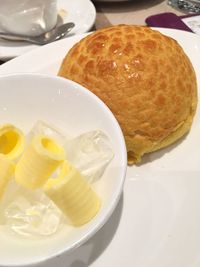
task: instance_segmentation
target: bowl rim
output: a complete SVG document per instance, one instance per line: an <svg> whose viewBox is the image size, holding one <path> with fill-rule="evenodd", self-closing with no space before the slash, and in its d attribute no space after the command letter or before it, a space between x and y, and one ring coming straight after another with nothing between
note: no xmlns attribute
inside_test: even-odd
<svg viewBox="0 0 200 267"><path fill-rule="evenodd" d="M109 116L109 120L111 120L115 127L120 141L117 145L121 147L121 173L121 179L111 203L107 208L106 206L104 213L106 214L100 218L100 222L99 220L93 225L92 229L88 231L79 239L65 249L64 247L56 252L51 254L49 257L37 259L32 261L28 263L16 263L1 264L0 262L0 267L19 267L32 266L44 263L59 257L64 254L67 254L73 251L82 245L98 232L109 219L116 207L122 194L124 184L126 176L127 166L127 153L125 141L121 128L117 120L107 105L97 96L88 89L81 85L73 81L59 76L55 76L47 74L33 73L26 72L22 73L13 73L4 75L0 75L0 81L3 79L13 79L23 78L30 79L34 78L43 79L50 79L58 81L60 83L71 85L81 92L85 94L89 97L95 101L97 101L100 106L104 109ZM0 87L0 92L2 90Z"/></svg>

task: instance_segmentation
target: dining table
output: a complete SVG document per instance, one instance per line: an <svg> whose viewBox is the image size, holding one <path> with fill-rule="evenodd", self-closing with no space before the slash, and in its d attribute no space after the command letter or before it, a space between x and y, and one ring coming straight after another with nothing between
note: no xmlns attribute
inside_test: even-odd
<svg viewBox="0 0 200 267"><path fill-rule="evenodd" d="M167 12L171 12L177 15L185 15L185 13L170 6L167 0L130 0L128 1L109 1L111 2L103 1L93 1L96 8L97 14L95 24L95 28L98 29L105 27L112 26L110 25L125 24L146 25L145 20L147 17L161 13Z"/></svg>
<svg viewBox="0 0 200 267"><path fill-rule="evenodd" d="M93 3L96 9L96 18L93 27L89 30L95 30L110 26L112 25L125 24L146 25L145 20L147 17L161 13L167 12L171 12L179 16L186 14L182 11L175 9L169 5L167 0L132 0L118 1L120 0L115 1L111 0L112 1L98 1L94 0ZM4 64L4 61L0 59L0 64Z"/></svg>
<svg viewBox="0 0 200 267"><path fill-rule="evenodd" d="M158 157L154 155L155 163L150 167L148 160L144 163L144 169L139 170L136 166L127 168L127 179L124 186L124 191L115 210L109 219L101 229L91 238L86 243L69 253L54 258L48 262L37 265L39 267L143 267L196 267L200 266L200 257L199 253L200 245L200 215L199 186L200 188L198 157L193 149L192 156L184 155L188 157L188 163L181 152L181 146L175 153L173 157L169 157L168 151L164 154L160 153ZM187 14L170 6L167 0L138 0L116 1L98 1L94 0L93 3L96 9L96 18L91 31L93 31L113 25L123 24L146 25L145 21L147 17L158 14L167 12L171 12L181 17ZM196 51L200 51L200 40L196 40L193 33L189 33L184 37L184 33L180 33L176 38L184 38L185 49L193 54L191 44L194 43L194 54L191 56L197 69L200 65L199 55ZM200 127L196 123L195 127L196 131L192 136L197 137L198 131L200 134ZM159 165L152 171L159 157L163 159ZM190 137L188 139L197 149L198 140L193 142ZM172 165L171 169L162 172L168 163ZM46 61L41 62L41 70L46 71L45 67ZM24 58L24 70L28 65L28 58ZM191 43L186 44L188 36L191 37ZM16 69L20 61L11 66ZM5 71L12 70L10 63ZM181 155L182 162L178 162L177 157ZM53 64L52 53L49 57ZM191 151L186 146L184 151ZM148 176L151 170L151 179ZM194 176L195 177L191 177L191 170ZM51 63L49 68L51 73ZM0 63L4 65L3 60ZM171 34L176 36L176 33ZM54 69L52 66L52 73Z"/></svg>
<svg viewBox="0 0 200 267"><path fill-rule="evenodd" d="M183 11L175 9L168 4L168 0L126 0L122 1L118 0L115 1L111 0L110 1L102 0L104 1L92 0L96 10L96 18L93 27L89 30L95 30L99 29L113 25L123 24L146 25L145 19L151 16L158 14L167 12L171 12L179 16L187 15ZM4 61L0 59L0 64L4 64Z"/></svg>

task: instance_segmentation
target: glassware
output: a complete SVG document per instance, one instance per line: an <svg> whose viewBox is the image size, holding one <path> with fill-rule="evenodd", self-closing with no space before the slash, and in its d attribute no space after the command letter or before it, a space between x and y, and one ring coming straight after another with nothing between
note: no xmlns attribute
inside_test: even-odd
<svg viewBox="0 0 200 267"><path fill-rule="evenodd" d="M200 0L168 0L168 4L173 7L180 10L185 12L188 13L200 13Z"/></svg>

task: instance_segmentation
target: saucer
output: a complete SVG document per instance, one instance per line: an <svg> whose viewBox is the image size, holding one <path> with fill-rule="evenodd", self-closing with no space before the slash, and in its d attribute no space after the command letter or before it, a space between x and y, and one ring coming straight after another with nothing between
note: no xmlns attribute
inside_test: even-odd
<svg viewBox="0 0 200 267"><path fill-rule="evenodd" d="M93 4L90 0L83 0L85 1L80 0L72 1L58 0L58 24L63 23L72 22L76 23L74 29L65 38L75 35L85 33L91 29L95 21L96 16L96 12L95 8ZM14 58L34 49L40 46L39 45L35 45L25 42L21 42L9 41L0 39L0 60L5 61Z"/></svg>

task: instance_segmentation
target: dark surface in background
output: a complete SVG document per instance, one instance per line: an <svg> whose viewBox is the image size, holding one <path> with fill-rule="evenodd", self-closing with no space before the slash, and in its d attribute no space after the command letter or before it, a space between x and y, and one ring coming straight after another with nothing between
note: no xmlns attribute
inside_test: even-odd
<svg viewBox="0 0 200 267"><path fill-rule="evenodd" d="M131 0L127 1L110 1L106 2L102 1L92 1L94 4L96 8L97 12L101 11L101 8L106 8L109 13L119 13L119 12L123 13L140 10L147 9L156 5L157 5L162 2L164 2L167 0Z"/></svg>

